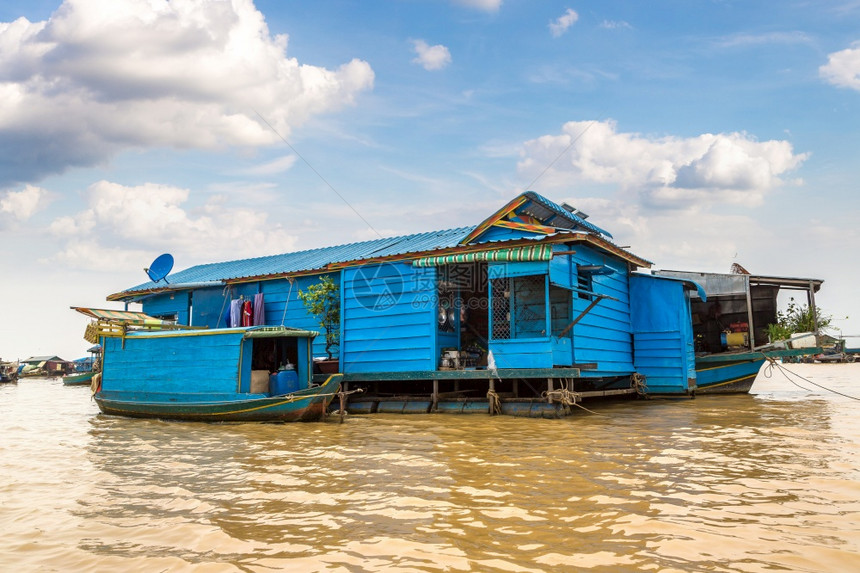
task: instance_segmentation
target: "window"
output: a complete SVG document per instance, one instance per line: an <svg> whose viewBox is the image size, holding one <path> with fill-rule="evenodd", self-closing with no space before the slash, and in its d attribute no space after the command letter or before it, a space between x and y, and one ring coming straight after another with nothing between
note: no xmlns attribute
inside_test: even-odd
<svg viewBox="0 0 860 573"><path fill-rule="evenodd" d="M546 303L546 275L532 275L520 277L493 279L492 284L493 292L492 307L492 338L498 340L528 338L541 338L547 336L546 327L547 314Z"/></svg>

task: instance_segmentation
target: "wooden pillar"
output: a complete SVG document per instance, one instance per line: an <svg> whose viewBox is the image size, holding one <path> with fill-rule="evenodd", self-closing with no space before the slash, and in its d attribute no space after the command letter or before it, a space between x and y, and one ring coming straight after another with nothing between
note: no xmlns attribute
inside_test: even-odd
<svg viewBox="0 0 860 573"><path fill-rule="evenodd" d="M547 384L548 392L547 399L548 403L552 403L552 399L551 394L553 390L553 381L552 377L547 379Z"/></svg>
<svg viewBox="0 0 860 573"><path fill-rule="evenodd" d="M809 282L807 297L808 299L808 308L811 309L815 333L817 336L819 332L818 314L817 309L815 304L814 285L813 281Z"/></svg>
<svg viewBox="0 0 860 573"><path fill-rule="evenodd" d="M512 382L513 388L513 393L514 397L519 397L518 388L518 379L514 379Z"/></svg>
<svg viewBox="0 0 860 573"><path fill-rule="evenodd" d="M752 350L756 346L754 333L755 331L755 327L753 318L753 314L751 290L748 274L745 278L747 311L748 315L749 341L749 349Z"/></svg>
<svg viewBox="0 0 860 573"><path fill-rule="evenodd" d="M437 411L438 404L439 384L438 379L433 379L433 392L432 399L431 412Z"/></svg>

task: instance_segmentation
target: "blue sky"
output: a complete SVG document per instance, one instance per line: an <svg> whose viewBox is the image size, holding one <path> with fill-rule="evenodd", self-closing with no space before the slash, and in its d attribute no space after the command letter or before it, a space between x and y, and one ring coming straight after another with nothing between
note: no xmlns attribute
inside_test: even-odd
<svg viewBox="0 0 860 573"><path fill-rule="evenodd" d="M9 303L0 330L0 357L39 355L82 356L84 319L67 310L72 305L108 307L105 296L146 280L142 269L161 252L172 252L178 269L201 263L475 224L526 188L577 206L624 245L660 268L727 272L735 261L755 274L824 278L817 302L845 334L860 334L860 299L857 295L860 199L860 3L856 1L623 1L537 2L521 0L283 1L27 0L0 4L0 266L5 270L0 292Z"/></svg>

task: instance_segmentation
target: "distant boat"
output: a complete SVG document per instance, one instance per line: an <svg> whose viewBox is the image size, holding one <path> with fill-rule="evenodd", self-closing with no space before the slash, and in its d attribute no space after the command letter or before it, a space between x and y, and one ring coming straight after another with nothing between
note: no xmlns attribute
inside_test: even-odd
<svg viewBox="0 0 860 573"><path fill-rule="evenodd" d="M96 372L90 371L64 376L62 380L65 386L72 386L91 385L92 380L95 373Z"/></svg>
<svg viewBox="0 0 860 573"><path fill-rule="evenodd" d="M313 384L311 343L317 332L284 327L249 327L206 329L195 329L161 321L140 313L125 312L122 318L103 318L99 309L75 309L98 320L87 328L88 337L99 337L103 351L101 369L92 379L95 400L102 413L123 416L212 422L235 421L269 421L290 422L323 420L332 399L339 393L342 374L332 374L320 385Z"/></svg>
<svg viewBox="0 0 860 573"><path fill-rule="evenodd" d="M19 365L17 362L4 362L0 361L0 383L8 383L17 382Z"/></svg>

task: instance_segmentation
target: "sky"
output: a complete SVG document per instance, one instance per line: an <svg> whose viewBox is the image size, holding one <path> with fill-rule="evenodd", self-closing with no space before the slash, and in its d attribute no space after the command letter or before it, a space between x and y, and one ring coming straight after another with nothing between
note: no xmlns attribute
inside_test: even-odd
<svg viewBox="0 0 860 573"><path fill-rule="evenodd" d="M735 262L754 274L824 279L816 301L838 333L860 335L860 192L860 1L637 0L353 0L286 1L282 0L3 0L0 10L0 294L7 303L0 324L0 358L53 354L69 360L86 355L85 318L68 307L120 308L105 297L148 280L142 269L163 252L174 255L176 268L476 224L526 189L577 207L631 251L662 269L727 272Z"/></svg>

